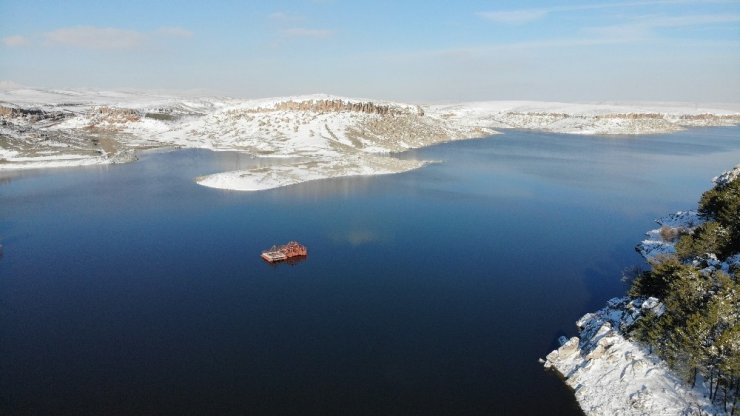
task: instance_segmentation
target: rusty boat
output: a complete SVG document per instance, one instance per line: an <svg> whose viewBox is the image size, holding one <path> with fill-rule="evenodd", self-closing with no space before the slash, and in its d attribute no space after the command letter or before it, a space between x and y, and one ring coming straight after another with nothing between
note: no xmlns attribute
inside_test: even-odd
<svg viewBox="0 0 740 416"><path fill-rule="evenodd" d="M284 261L294 258L307 256L307 248L296 241L292 241L284 245L274 246L269 249L265 250L261 253L261 258L268 262L272 263Z"/></svg>

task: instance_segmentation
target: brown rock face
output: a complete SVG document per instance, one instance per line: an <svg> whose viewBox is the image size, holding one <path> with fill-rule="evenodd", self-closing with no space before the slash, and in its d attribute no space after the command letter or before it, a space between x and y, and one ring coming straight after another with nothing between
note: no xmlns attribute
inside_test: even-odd
<svg viewBox="0 0 740 416"><path fill-rule="evenodd" d="M657 120L666 118L663 114L658 113L614 113L610 114L596 115L596 119L616 119L639 120Z"/></svg>
<svg viewBox="0 0 740 416"><path fill-rule="evenodd" d="M721 115L705 113L706 114L687 114L679 116L679 120L684 121L705 121L709 123L714 123L719 124L727 122L732 123L740 123L740 114L729 114Z"/></svg>
<svg viewBox="0 0 740 416"><path fill-rule="evenodd" d="M271 108L261 108L253 110L253 112L292 111L299 111L323 113L330 112L357 112L370 114L387 115L401 115L410 114L407 110L387 105L380 105L370 102L351 102L338 99L332 100L311 100L295 102L291 100L278 103ZM418 106L417 115L423 115L424 111Z"/></svg>
<svg viewBox="0 0 740 416"><path fill-rule="evenodd" d="M0 119L16 119L20 118L30 122L35 122L45 120L56 121L64 119L65 115L60 112L49 112L38 109L29 109L1 106L0 106Z"/></svg>
<svg viewBox="0 0 740 416"><path fill-rule="evenodd" d="M130 109L110 107L106 106L95 108L94 113L95 117L108 122L115 123L131 122L140 120L141 116L138 111Z"/></svg>

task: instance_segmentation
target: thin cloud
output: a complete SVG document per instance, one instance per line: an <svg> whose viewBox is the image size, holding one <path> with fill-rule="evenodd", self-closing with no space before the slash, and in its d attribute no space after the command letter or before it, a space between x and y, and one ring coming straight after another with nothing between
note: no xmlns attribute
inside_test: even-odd
<svg viewBox="0 0 740 416"><path fill-rule="evenodd" d="M475 14L482 19L497 23L514 24L521 24L528 23L540 20L553 13L576 11L594 10L618 8L639 7L658 5L670 5L685 4L732 3L732 0L650 0L646 1L634 1L610 3L597 3L577 5L567 5L539 8L532 8L511 10L487 11L476 12Z"/></svg>
<svg viewBox="0 0 740 416"><path fill-rule="evenodd" d="M573 37L552 38L519 42L501 43L456 48L424 50L411 53L395 54L367 55L377 59L387 59L403 61L428 58L465 61L526 50L575 48L640 43L650 42L654 44L673 45L677 42L682 46L689 45L686 39L674 40L657 36L656 31L663 28L670 28L717 25L740 22L740 15L734 14L718 15L660 16L645 16L631 20L623 24L584 28L580 30L581 35ZM736 40L720 42L715 40L700 42L692 42L692 46L723 46L729 49L737 48L740 43Z"/></svg>
<svg viewBox="0 0 740 416"><path fill-rule="evenodd" d="M579 37L577 38L565 38L517 42L493 44L478 46L455 48L421 51L416 53L407 53L395 55L398 58L421 58L425 57L432 58L436 57L445 58L472 59L472 58L495 55L500 53L515 52L531 49L555 49L575 47L585 47L620 44L631 42L633 40L616 37L601 37L587 38Z"/></svg>
<svg viewBox="0 0 740 416"><path fill-rule="evenodd" d="M157 30L159 34L170 37L177 38L189 38L193 36L193 32L190 31L181 27L162 27Z"/></svg>
<svg viewBox="0 0 740 416"><path fill-rule="evenodd" d="M304 21L305 17L301 15L287 13L280 11L272 13L267 17L271 20L279 22L295 22Z"/></svg>
<svg viewBox="0 0 740 416"><path fill-rule="evenodd" d="M19 35L12 35L14 36L9 36L2 38L2 42L5 46L12 47L19 47L24 46L30 44L30 40L23 36Z"/></svg>
<svg viewBox="0 0 740 416"><path fill-rule="evenodd" d="M332 37L335 33L335 31L327 29L319 29L301 28L298 27L294 28L290 28L282 30L281 32L284 37L293 38L303 38L324 39Z"/></svg>
<svg viewBox="0 0 740 416"><path fill-rule="evenodd" d="M584 28L582 32L592 35L615 38L620 37L627 39L637 40L646 38L653 35L657 29L666 28L673 28L697 26L709 26L740 22L740 15L733 14L699 15L677 16L649 16L631 20L625 23L621 24Z"/></svg>
<svg viewBox="0 0 740 416"><path fill-rule="evenodd" d="M98 50L127 50L140 48L170 38L189 38L193 36L192 32L181 27L162 27L151 32L146 32L110 27L80 26L61 28L41 34L46 46L63 46L75 48Z"/></svg>
<svg viewBox="0 0 740 416"><path fill-rule="evenodd" d="M44 34L44 38L49 45L67 46L88 49L110 50L121 49L131 49L140 46L146 42L146 35L140 32L129 30L114 28L102 28L90 26L82 26L78 27L61 28Z"/></svg>
<svg viewBox="0 0 740 416"><path fill-rule="evenodd" d="M520 9L522 10L504 11L499 11L479 12L475 14L486 20L499 23L514 24L520 24L527 23L544 18L549 12L543 9Z"/></svg>
<svg viewBox="0 0 740 416"><path fill-rule="evenodd" d="M729 23L734 23L740 21L740 15L736 14L714 14L710 15L696 15L646 18L644 23L649 26L654 27L675 27L698 26L702 26Z"/></svg>
<svg viewBox="0 0 740 416"><path fill-rule="evenodd" d="M336 34L334 30L319 28L308 28L303 25L307 22L305 16L283 12L284 11L278 11L268 15L268 19L272 22L277 38L272 42L273 46L279 46L292 39L325 39L330 38Z"/></svg>

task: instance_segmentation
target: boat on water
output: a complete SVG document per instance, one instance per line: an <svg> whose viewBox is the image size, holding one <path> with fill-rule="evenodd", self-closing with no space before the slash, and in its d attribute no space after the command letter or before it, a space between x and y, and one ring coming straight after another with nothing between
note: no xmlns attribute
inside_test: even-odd
<svg viewBox="0 0 740 416"><path fill-rule="evenodd" d="M296 257L307 256L307 248L296 241L292 241L284 245L274 246L269 249L262 252L261 257L266 261L273 263L287 260Z"/></svg>

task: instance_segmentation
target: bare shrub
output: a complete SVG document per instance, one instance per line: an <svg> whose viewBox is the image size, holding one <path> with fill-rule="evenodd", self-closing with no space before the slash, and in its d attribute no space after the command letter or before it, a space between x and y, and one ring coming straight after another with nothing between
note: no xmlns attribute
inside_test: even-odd
<svg viewBox="0 0 740 416"><path fill-rule="evenodd" d="M673 242L677 240L680 235L680 231L676 228L670 227L664 225L660 229L659 233L660 233L662 239L667 242Z"/></svg>

